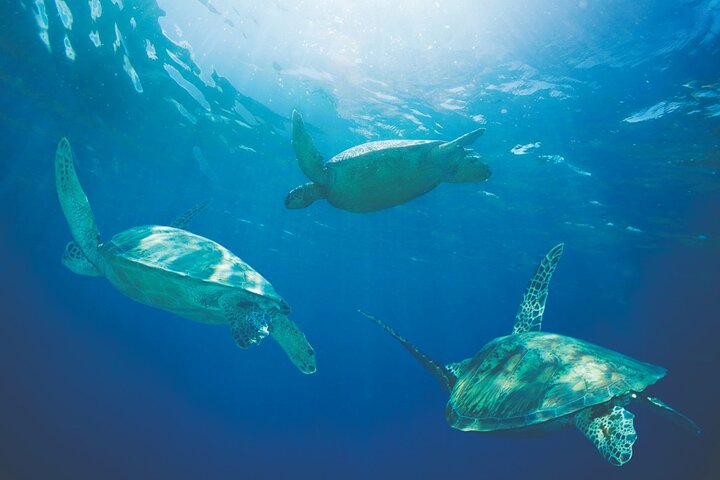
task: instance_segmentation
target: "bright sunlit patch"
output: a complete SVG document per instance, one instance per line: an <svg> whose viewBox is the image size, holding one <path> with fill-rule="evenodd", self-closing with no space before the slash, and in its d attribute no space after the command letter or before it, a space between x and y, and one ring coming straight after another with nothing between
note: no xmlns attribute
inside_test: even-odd
<svg viewBox="0 0 720 480"><path fill-rule="evenodd" d="M304 77L309 79L333 82L334 80L333 76L327 72L323 72L313 68L303 66L289 69L281 69L279 73L284 75Z"/></svg>
<svg viewBox="0 0 720 480"><path fill-rule="evenodd" d="M65 28L68 30L72 29L73 17L72 13L69 7L64 0L55 0L55 2L58 13Z"/></svg>
<svg viewBox="0 0 720 480"><path fill-rule="evenodd" d="M100 47L102 44L99 33L98 31L92 31L89 33L89 37L91 41L95 47Z"/></svg>
<svg viewBox="0 0 720 480"><path fill-rule="evenodd" d="M49 51L52 51L50 44L48 31L49 27L49 21L44 0L35 0L34 4L35 8L34 16L37 24L40 30L39 32L39 36Z"/></svg>
<svg viewBox="0 0 720 480"><path fill-rule="evenodd" d="M518 144L510 150L515 155L523 155L527 154L530 149L540 148L541 144L540 142L533 143L522 145Z"/></svg>
<svg viewBox="0 0 720 480"><path fill-rule="evenodd" d="M123 61L123 68L130 78L135 89L138 93L142 93L143 89L138 75L136 71L132 65L128 56L124 54Z"/></svg>
<svg viewBox="0 0 720 480"><path fill-rule="evenodd" d="M121 46L122 42L122 36L120 32L119 28L115 22L114 27L115 35L115 39L112 45L113 46L113 50L116 51Z"/></svg>
<svg viewBox="0 0 720 480"><path fill-rule="evenodd" d="M440 107L447 110L456 111L464 110L466 106L466 102L459 100L450 98L446 100L439 104L439 108Z"/></svg>
<svg viewBox="0 0 720 480"><path fill-rule="evenodd" d="M76 58L76 54L71 44L69 37L66 34L63 41L65 49L65 53L67 58L74 61Z"/></svg>
<svg viewBox="0 0 720 480"><path fill-rule="evenodd" d="M175 82L181 87L206 110L211 110L210 105L200 90L194 85L183 77L181 73L177 69L170 65L164 64L164 68Z"/></svg>
<svg viewBox="0 0 720 480"><path fill-rule="evenodd" d="M185 70L187 71L191 71L191 68L176 55L172 52L166 48L166 52L171 59L179 66Z"/></svg>
<svg viewBox="0 0 720 480"><path fill-rule="evenodd" d="M93 21L94 21L101 17L102 13L102 5L99 0L90 0L89 2L91 17Z"/></svg>
<svg viewBox="0 0 720 480"><path fill-rule="evenodd" d="M157 56L155 47L152 42L148 39L145 40L145 46L146 54L150 60L157 60L158 58Z"/></svg>
<svg viewBox="0 0 720 480"><path fill-rule="evenodd" d="M221 255L221 259L216 264L213 269L213 272L208 279L211 281L222 282L227 282L235 273L235 264L233 261L233 255L226 249L218 245Z"/></svg>
<svg viewBox="0 0 720 480"><path fill-rule="evenodd" d="M539 155L539 158L543 159L550 163L555 164L562 164L564 165L575 173L582 176L592 176L592 173L582 169L566 161L565 157L558 155Z"/></svg>
<svg viewBox="0 0 720 480"><path fill-rule="evenodd" d="M675 111L684 106L681 102L677 102L662 101L646 109L638 111L622 120L628 123L637 123L660 118Z"/></svg>
<svg viewBox="0 0 720 480"><path fill-rule="evenodd" d="M173 104L177 109L182 116L188 120L191 124L196 125L197 123L197 118L193 115L180 103L174 99L168 98L167 100Z"/></svg>

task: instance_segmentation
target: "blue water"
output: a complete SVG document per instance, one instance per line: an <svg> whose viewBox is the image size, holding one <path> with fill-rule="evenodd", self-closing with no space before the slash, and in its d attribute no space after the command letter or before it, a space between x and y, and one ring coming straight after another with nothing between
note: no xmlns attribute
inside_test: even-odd
<svg viewBox="0 0 720 480"><path fill-rule="evenodd" d="M720 472L719 351L720 271L720 4L717 0L631 1L344 2L338 1L4 0L0 5L0 299L0 479L214 478L285 479L603 478L712 479ZM704 434L694 438L641 405L632 406L638 436L632 461L620 469L607 465L587 439L574 429L535 438L509 438L455 431L444 422L445 392L400 345L355 312L359 307L381 317L441 362L469 358L490 339L510 333L523 289L545 251L562 240L567 247L552 283L543 329L580 338L668 368L668 374L651 391L698 422ZM130 301L101 279L74 275L59 262L70 233L56 197L52 165L55 147L63 135L73 143L78 171L105 239L133 225L168 222L199 201L212 201L188 229L222 243L268 278L293 308L293 316L317 351L318 373L302 376L271 340L248 352L237 349L226 327L198 324ZM304 210L285 210L282 199L289 190L305 181L290 146L289 116L294 107L300 111L325 158L363 141L398 138L450 139L483 125L488 131L473 147L490 164L494 175L483 184L444 185L402 206L370 214L352 214L319 202Z"/></svg>

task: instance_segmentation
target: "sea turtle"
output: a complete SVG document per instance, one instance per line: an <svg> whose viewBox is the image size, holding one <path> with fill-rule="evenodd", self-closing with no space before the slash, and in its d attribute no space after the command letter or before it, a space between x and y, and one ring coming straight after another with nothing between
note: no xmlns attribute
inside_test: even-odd
<svg viewBox="0 0 720 480"><path fill-rule="evenodd" d="M93 276L105 276L114 287L135 301L165 310L185 318L205 323L228 324L236 343L242 348L258 344L268 335L275 339L285 351L293 363L304 373L310 374L316 371L314 351L299 328L288 318L290 307L276 292L270 283L251 267L224 247L213 241L180 228L186 224L196 212L192 211L182 217L172 226L147 225L134 227L117 234L106 242L102 242L86 195L76 175L71 148L67 139L63 138L57 148L55 164L57 193L74 240L67 245L62 263L75 273Z"/></svg>
<svg viewBox="0 0 720 480"><path fill-rule="evenodd" d="M307 131L301 116L296 110L292 112L292 142L301 170L311 181L292 190L285 199L285 207L292 209L305 208L316 200L324 198L335 207L353 212L370 212L395 206L428 192L443 182L452 183L477 182L487 180L491 174L489 167L465 148L483 134L485 129L479 128L449 142L426 140L393 140L369 142L348 149L334 156L325 164Z"/></svg>
<svg viewBox="0 0 720 480"><path fill-rule="evenodd" d="M666 370L575 338L540 331L550 280L563 250L563 244L558 244L545 256L528 286L517 314L512 334L492 340L471 358L455 363L444 365L428 356L386 324L368 313L360 312L393 336L439 380L450 396L446 409L446 420L454 428L465 431L519 433L551 431L562 427L574 425L590 439L605 459L619 467L631 459L633 445L637 437L633 424L634 415L625 408L631 400L642 400L698 435L699 430L695 423L657 398L641 393L665 375Z"/></svg>

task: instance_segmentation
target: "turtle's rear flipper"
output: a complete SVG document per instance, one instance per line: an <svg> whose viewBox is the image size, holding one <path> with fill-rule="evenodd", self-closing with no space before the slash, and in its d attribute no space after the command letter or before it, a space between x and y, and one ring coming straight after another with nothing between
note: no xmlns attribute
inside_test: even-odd
<svg viewBox="0 0 720 480"><path fill-rule="evenodd" d="M630 461L632 454L632 447L637 437L633 424L634 414L617 405L608 410L603 409L597 412L597 407L591 407L581 411L574 417L576 425L594 444L603 457L612 464L616 466L621 466Z"/></svg>
<svg viewBox="0 0 720 480"><path fill-rule="evenodd" d="M287 316L279 314L274 317L270 327L270 333L275 341L281 346L295 366L301 371L306 374L313 374L316 370L316 362L314 350L296 324L290 320Z"/></svg>
<svg viewBox="0 0 720 480"><path fill-rule="evenodd" d="M655 397L638 395L658 413L664 416L674 423L687 430L695 435L699 435L702 433L700 429L693 420L671 407L661 400Z"/></svg>
<svg viewBox="0 0 720 480"><path fill-rule="evenodd" d="M188 224L201 212L206 208L209 203L209 199L199 203L188 210L174 220L169 226L180 229L186 229Z"/></svg>
<svg viewBox="0 0 720 480"><path fill-rule="evenodd" d="M223 313L229 324L232 336L239 347L245 349L258 344L269 334L269 327L272 320L272 315L260 308L251 304L238 299L232 295L221 297L220 303Z"/></svg>
<svg viewBox="0 0 720 480"><path fill-rule="evenodd" d="M101 272L89 261L75 241L70 241L66 246L64 254L62 258L62 264L75 273L90 276L100 276Z"/></svg>
<svg viewBox="0 0 720 480"><path fill-rule="evenodd" d="M310 182L297 187L289 192L285 199L285 206L289 209L295 209L304 208L308 206L318 199L325 198L325 188L315 182Z"/></svg>
<svg viewBox="0 0 720 480"><path fill-rule="evenodd" d="M478 138L484 134L486 128L479 128L471 132L465 134L449 142L445 143L440 146L441 150L452 148L460 148L468 146L474 143Z"/></svg>

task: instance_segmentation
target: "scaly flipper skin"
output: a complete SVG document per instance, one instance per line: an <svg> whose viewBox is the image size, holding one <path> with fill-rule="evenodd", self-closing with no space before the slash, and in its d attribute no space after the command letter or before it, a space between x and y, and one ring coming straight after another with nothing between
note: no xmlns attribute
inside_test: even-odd
<svg viewBox="0 0 720 480"><path fill-rule="evenodd" d="M596 408L588 408L578 413L575 417L576 426L592 441L602 456L613 465L621 466L629 462L632 457L632 448L637 436L633 423L634 415L619 405L615 405L608 411L596 413Z"/></svg>
<svg viewBox="0 0 720 480"><path fill-rule="evenodd" d="M538 267L525 292L516 317L512 334L518 334L533 331L540 331L551 278L556 268L564 249L564 244L561 243L552 248L543 259Z"/></svg>
<svg viewBox="0 0 720 480"><path fill-rule="evenodd" d="M73 238L89 262L98 267L99 257L98 248L100 237L88 199L78 179L74 168L71 147L68 139L62 138L58 145L55 159L56 187L59 200L72 234Z"/></svg>
<svg viewBox="0 0 720 480"><path fill-rule="evenodd" d="M206 208L209 203L209 199L199 203L175 219L169 226L181 229L185 229L197 216L200 213Z"/></svg>
<svg viewBox="0 0 720 480"><path fill-rule="evenodd" d="M75 241L70 241L66 246L61 262L65 266L73 272L77 274L89 276L99 276L103 274L89 261Z"/></svg>
<svg viewBox="0 0 720 480"><path fill-rule="evenodd" d="M313 349L300 329L285 315L278 314L274 318L269 328L272 338L281 346L295 366L301 371L306 374L312 374L317 370L315 354Z"/></svg>
<svg viewBox="0 0 720 480"><path fill-rule="evenodd" d="M241 348L245 349L258 344L269 334L269 327L272 320L272 315L258 307L250 305L239 295L227 294L220 299L220 306L227 321L230 327L231 333L237 345Z"/></svg>
<svg viewBox="0 0 720 480"><path fill-rule="evenodd" d="M384 330L397 340L427 369L437 378L443 388L450 392L458 379L452 371L423 352L413 344L406 339L391 327L376 317L358 309L358 312Z"/></svg>
<svg viewBox="0 0 720 480"><path fill-rule="evenodd" d="M324 167L324 159L315 146L313 140L307 132L301 115L295 110L292 111L292 144L301 169L306 176L314 182L322 184L326 183L326 171Z"/></svg>

